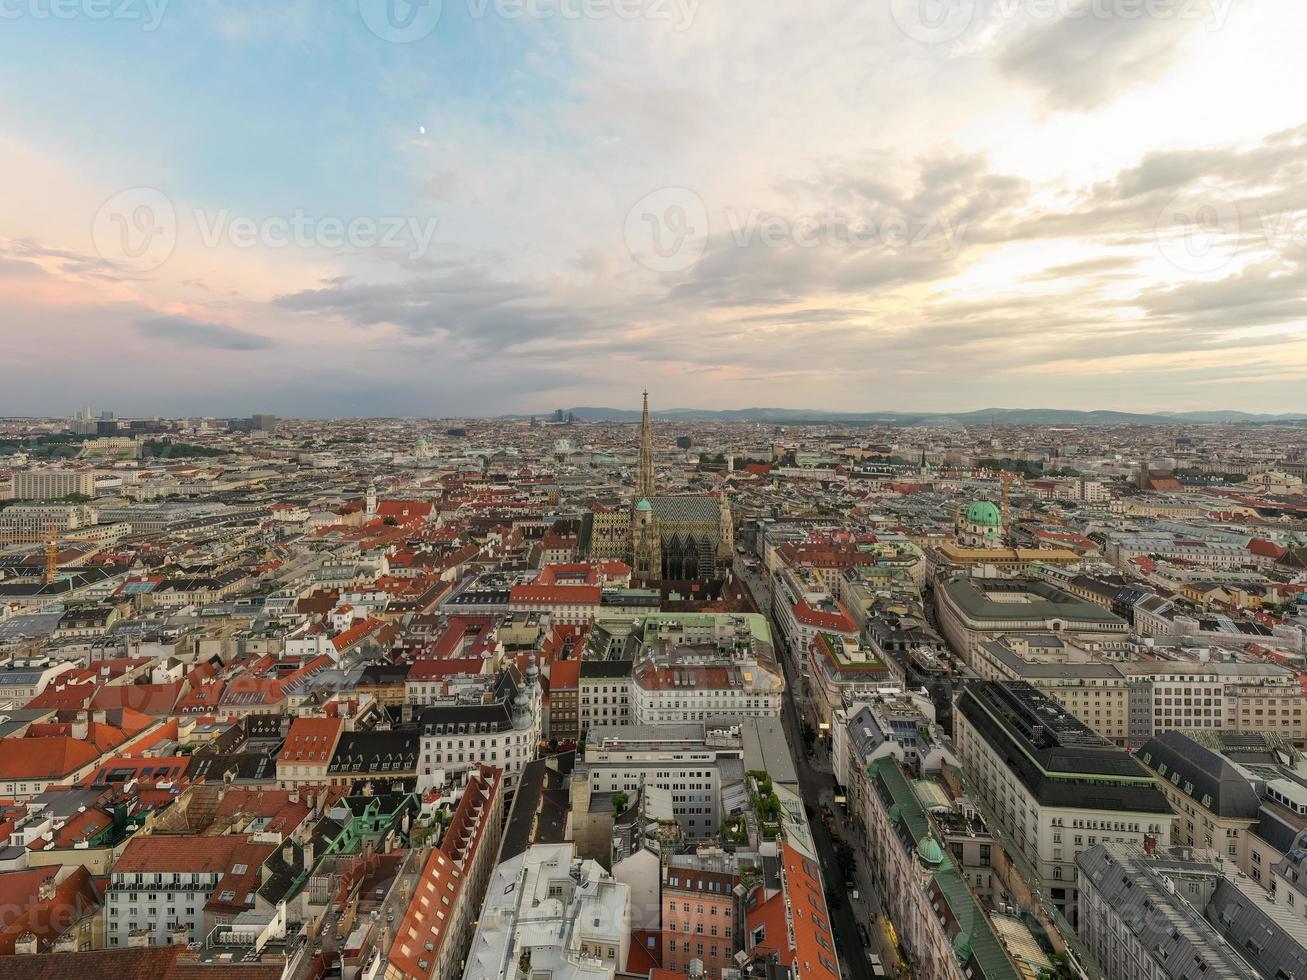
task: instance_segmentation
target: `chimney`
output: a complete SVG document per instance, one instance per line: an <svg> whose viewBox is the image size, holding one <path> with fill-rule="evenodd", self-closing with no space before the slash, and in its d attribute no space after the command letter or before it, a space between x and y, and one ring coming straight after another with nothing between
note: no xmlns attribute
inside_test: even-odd
<svg viewBox="0 0 1307 980"><path fill-rule="evenodd" d="M83 741L87 739L89 731L88 716L86 711L79 711L76 715L71 727L71 737L76 740Z"/></svg>
<svg viewBox="0 0 1307 980"><path fill-rule="evenodd" d="M14 950L15 955L36 955L38 952L38 944L36 936L30 932L25 932L15 941Z"/></svg>
<svg viewBox="0 0 1307 980"><path fill-rule="evenodd" d="M179 923L170 928L168 945L185 947L189 944L190 936L190 930L188 926Z"/></svg>
<svg viewBox="0 0 1307 980"><path fill-rule="evenodd" d="M1144 839L1143 848L1145 855L1149 857L1155 857L1157 850L1157 839L1156 835L1150 833L1145 835Z"/></svg>
<svg viewBox="0 0 1307 980"><path fill-rule="evenodd" d="M150 944L150 933L148 929L143 928L139 928L131 931L128 935L126 946L129 948L147 948Z"/></svg>

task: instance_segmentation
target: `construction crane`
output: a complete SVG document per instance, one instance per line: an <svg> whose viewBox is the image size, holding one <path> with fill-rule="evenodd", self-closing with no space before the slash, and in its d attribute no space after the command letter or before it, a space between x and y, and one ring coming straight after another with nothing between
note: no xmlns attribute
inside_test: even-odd
<svg viewBox="0 0 1307 980"><path fill-rule="evenodd" d="M54 583L58 576L58 545L60 534L60 527L56 524L51 524L46 534L36 536L14 534L7 532L0 532L0 543L45 543L45 556L42 582L47 585ZM72 541L88 541L93 540L85 536L65 535L66 539Z"/></svg>

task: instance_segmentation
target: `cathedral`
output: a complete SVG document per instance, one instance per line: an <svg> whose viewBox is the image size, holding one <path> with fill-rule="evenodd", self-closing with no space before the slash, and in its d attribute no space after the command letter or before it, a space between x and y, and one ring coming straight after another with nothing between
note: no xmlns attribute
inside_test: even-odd
<svg viewBox="0 0 1307 980"><path fill-rule="evenodd" d="M595 513L592 520L590 553L592 557L619 557L632 566L634 580L649 583L660 581L712 581L723 577L731 562L734 543L732 517L726 495L658 495L654 459L647 391L644 400L635 488L628 506Z"/></svg>

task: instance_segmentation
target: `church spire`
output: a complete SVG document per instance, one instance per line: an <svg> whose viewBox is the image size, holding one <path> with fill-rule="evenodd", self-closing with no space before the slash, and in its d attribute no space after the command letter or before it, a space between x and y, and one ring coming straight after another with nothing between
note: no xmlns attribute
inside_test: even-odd
<svg viewBox="0 0 1307 980"><path fill-rule="evenodd" d="M639 457L635 494L637 501L650 498L655 495L655 488L651 423L649 411L648 394L646 389L644 396Z"/></svg>

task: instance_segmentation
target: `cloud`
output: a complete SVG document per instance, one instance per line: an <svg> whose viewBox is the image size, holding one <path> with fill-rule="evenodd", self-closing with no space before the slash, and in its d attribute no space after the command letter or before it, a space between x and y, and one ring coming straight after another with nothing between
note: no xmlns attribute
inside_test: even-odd
<svg viewBox="0 0 1307 980"><path fill-rule="evenodd" d="M1181 16L1126 15L1122 5L1080 0L1065 17L1036 21L1003 46L998 55L999 68L1010 77L1033 86L1049 109L1085 112L1096 109L1120 97L1130 87L1160 79L1178 56L1185 35L1199 23L1196 18Z"/></svg>
<svg viewBox="0 0 1307 980"><path fill-rule="evenodd" d="M233 327L219 324L202 322L183 316L156 316L135 321L134 327L143 337L164 341L188 347L234 351L266 350L276 346L270 338Z"/></svg>
<svg viewBox="0 0 1307 980"><path fill-rule="evenodd" d="M465 266L444 274L425 276L398 283L359 283L347 281L277 297L275 307L308 315L337 316L358 327L396 326L408 335L443 338L470 352L503 351L536 341L561 341L591 334L602 327L592 311L578 305L567 305L544 288L528 282L509 282L495 278L483 270Z"/></svg>

